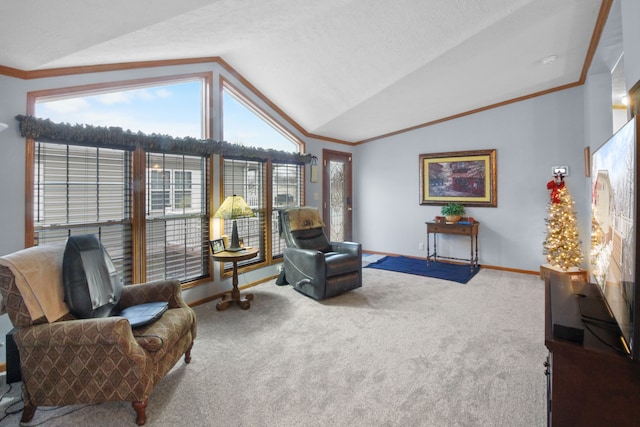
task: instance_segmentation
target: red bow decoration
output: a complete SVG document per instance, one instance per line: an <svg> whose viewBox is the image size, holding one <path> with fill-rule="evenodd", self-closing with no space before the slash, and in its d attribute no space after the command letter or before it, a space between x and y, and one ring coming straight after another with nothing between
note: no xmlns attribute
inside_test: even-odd
<svg viewBox="0 0 640 427"><path fill-rule="evenodd" d="M563 180L558 183L556 180L552 180L547 183L547 189L551 191L550 196L551 194L551 199L552 203L560 203L560 195L559 193L561 189L565 187L565 184Z"/></svg>

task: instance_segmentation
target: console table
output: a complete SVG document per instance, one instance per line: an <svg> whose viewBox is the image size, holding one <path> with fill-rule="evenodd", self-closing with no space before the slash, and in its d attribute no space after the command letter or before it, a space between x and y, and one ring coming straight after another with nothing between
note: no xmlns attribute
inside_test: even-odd
<svg viewBox="0 0 640 427"><path fill-rule="evenodd" d="M470 263L471 270L475 269L478 265L478 236L479 222L474 220L468 221L463 220L462 223L449 223L436 221L434 222L426 222L427 228L427 266L430 261L437 261L439 258L466 261ZM437 252L437 234L469 236L470 240L470 258L460 258L438 255ZM430 253L430 237L433 233L433 253Z"/></svg>
<svg viewBox="0 0 640 427"><path fill-rule="evenodd" d="M231 303L235 303L239 305L241 309L246 310L250 308L250 303L253 299L253 294L249 293L241 297L238 287L238 272L237 263L255 257L259 251L257 248L249 248L237 252L223 251L212 255L213 260L221 262L233 262L233 267L232 290L230 295L228 294L224 294L221 301L217 303L216 307L218 311L224 311Z"/></svg>

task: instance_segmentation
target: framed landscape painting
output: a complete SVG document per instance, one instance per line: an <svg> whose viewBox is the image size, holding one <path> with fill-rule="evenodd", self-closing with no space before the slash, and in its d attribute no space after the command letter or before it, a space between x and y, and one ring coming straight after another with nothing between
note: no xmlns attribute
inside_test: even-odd
<svg viewBox="0 0 640 427"><path fill-rule="evenodd" d="M420 205L442 205L453 202L460 203L466 206L497 207L497 188L496 149L482 150L421 154L419 158L420 162Z"/></svg>

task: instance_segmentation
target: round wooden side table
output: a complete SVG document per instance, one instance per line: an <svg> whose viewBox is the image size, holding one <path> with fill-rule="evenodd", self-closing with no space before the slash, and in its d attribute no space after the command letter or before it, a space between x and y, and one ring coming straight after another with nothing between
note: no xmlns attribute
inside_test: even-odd
<svg viewBox="0 0 640 427"><path fill-rule="evenodd" d="M226 262L233 262L233 274L232 283L233 287L230 294L226 293L223 295L222 300L216 304L217 310L222 311L228 308L233 303L238 304L241 309L246 310L250 308L250 303L253 299L253 294L249 293L241 296L238 286L238 278L237 263L254 257L258 254L259 250L255 248L251 248L236 252L224 251L212 255L213 261Z"/></svg>

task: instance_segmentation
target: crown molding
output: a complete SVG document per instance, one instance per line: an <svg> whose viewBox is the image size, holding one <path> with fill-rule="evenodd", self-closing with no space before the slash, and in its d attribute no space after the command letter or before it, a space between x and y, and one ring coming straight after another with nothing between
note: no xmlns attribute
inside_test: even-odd
<svg viewBox="0 0 640 427"><path fill-rule="evenodd" d="M146 68L163 67L189 64L219 62L220 57L204 57L200 58L191 58L167 60L142 61L121 63L101 64L81 66L65 67L26 71L0 65L0 74L8 75L26 80L73 75L125 70Z"/></svg>

